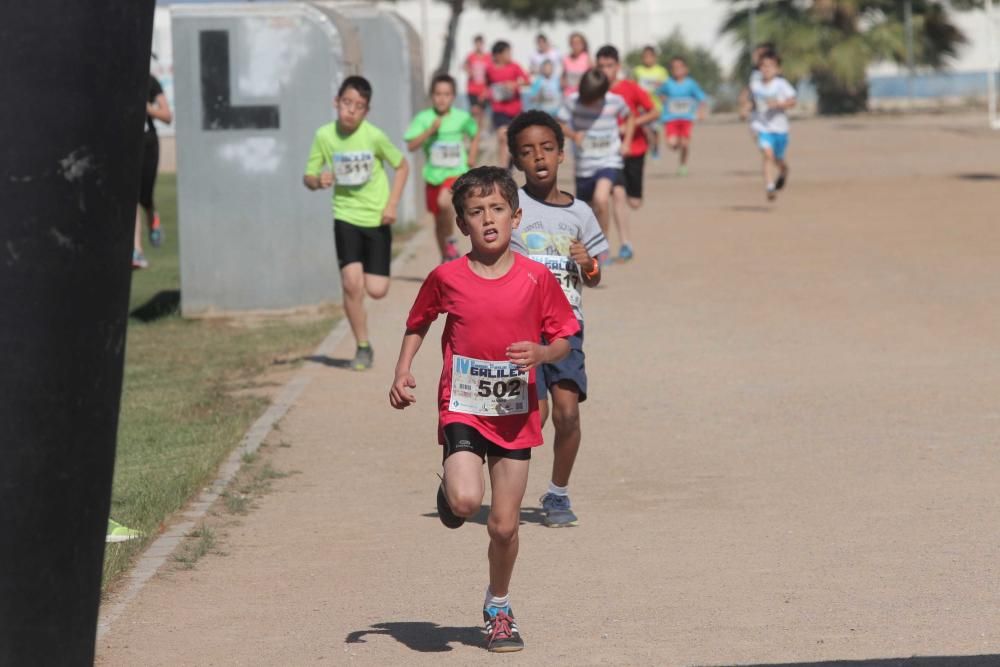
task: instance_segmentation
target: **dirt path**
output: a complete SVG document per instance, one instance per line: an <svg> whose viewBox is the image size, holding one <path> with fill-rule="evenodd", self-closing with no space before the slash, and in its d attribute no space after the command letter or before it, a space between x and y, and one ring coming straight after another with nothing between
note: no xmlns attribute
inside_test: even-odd
<svg viewBox="0 0 1000 667"><path fill-rule="evenodd" d="M402 414L388 408L386 397L406 309L435 258L430 237L371 315L377 369L364 375L315 364L312 382L281 425L280 438L291 447L269 448L273 467L290 472L224 540L225 556L207 555L193 570L161 573L151 581L98 645L100 665L241 665L494 663L667 665L761 663L1000 653L1000 483L1000 271L1000 134L989 133L979 116L802 122L793 126L791 187L774 206L765 206L751 142L743 125L698 127L690 177L674 179L668 158L652 165L647 206L636 219L637 260L611 268L586 303L591 400L583 406L584 441L571 489L581 526L556 532L539 525L534 502L545 486L552 453L547 446L534 457L512 599L528 648L516 657L489 656L480 648L479 613L485 582L486 533L482 524L447 532L436 520L433 501L438 467L433 393L440 366L436 326L416 366L420 403ZM346 341L335 356L354 352Z"/></svg>

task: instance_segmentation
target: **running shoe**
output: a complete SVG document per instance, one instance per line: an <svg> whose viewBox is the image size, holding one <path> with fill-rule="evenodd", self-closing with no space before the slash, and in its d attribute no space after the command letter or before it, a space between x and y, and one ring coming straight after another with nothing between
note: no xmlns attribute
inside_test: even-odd
<svg viewBox="0 0 1000 667"><path fill-rule="evenodd" d="M688 171L686 165L682 165L678 167L677 172L677 176L681 177L685 177L688 175Z"/></svg>
<svg viewBox="0 0 1000 667"><path fill-rule="evenodd" d="M510 606L501 608L490 606L483 608L483 614L487 639L487 651L492 652L515 652L524 649L524 644Z"/></svg>
<svg viewBox="0 0 1000 667"><path fill-rule="evenodd" d="M444 255L442 259L442 263L446 263L457 259L460 257L460 253L458 249L457 242L453 237L447 241Z"/></svg>
<svg viewBox="0 0 1000 667"><path fill-rule="evenodd" d="M150 242L153 247L161 247L164 237L161 226L160 218L157 212L154 212L150 226L149 235Z"/></svg>
<svg viewBox="0 0 1000 667"><path fill-rule="evenodd" d="M634 253L631 244L623 244L621 247L618 258L622 261L628 261L634 258Z"/></svg>
<svg viewBox="0 0 1000 667"><path fill-rule="evenodd" d="M542 506L543 521L544 525L551 527L561 527L576 526L578 522L577 516L572 512L570 500L568 496L561 496L550 493L546 493L539 499Z"/></svg>
<svg viewBox="0 0 1000 667"><path fill-rule="evenodd" d="M650 152L653 160L659 160L660 156L659 144L653 144Z"/></svg>
<svg viewBox="0 0 1000 667"><path fill-rule="evenodd" d="M133 251L132 264L131 264L133 269L145 269L149 267L149 263L144 256L142 252L138 251Z"/></svg>
<svg viewBox="0 0 1000 667"><path fill-rule="evenodd" d="M776 186L767 188L766 192L767 200L770 201L775 201L777 194L776 190Z"/></svg>
<svg viewBox="0 0 1000 667"><path fill-rule="evenodd" d="M442 524L448 528L453 529L460 528L465 522L465 518L455 515L452 511L448 503L443 487L443 480L437 492L436 503L439 518Z"/></svg>
<svg viewBox="0 0 1000 667"><path fill-rule="evenodd" d="M108 527L106 537L106 543L118 543L140 538L144 535L139 531L131 529L109 518L108 523Z"/></svg>
<svg viewBox="0 0 1000 667"><path fill-rule="evenodd" d="M781 190L785 185L787 177L787 172L782 172L778 177L775 183L775 190Z"/></svg>
<svg viewBox="0 0 1000 667"><path fill-rule="evenodd" d="M373 349L369 344L364 347L358 346L355 357L352 362L353 369L357 371L363 371L371 368L373 364Z"/></svg>

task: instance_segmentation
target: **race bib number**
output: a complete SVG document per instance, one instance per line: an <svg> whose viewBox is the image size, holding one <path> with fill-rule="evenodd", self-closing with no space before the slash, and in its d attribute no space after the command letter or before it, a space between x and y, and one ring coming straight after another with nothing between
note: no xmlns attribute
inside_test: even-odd
<svg viewBox="0 0 1000 667"><path fill-rule="evenodd" d="M583 75L583 72L575 72L567 71L565 75L567 86L572 89L576 89L578 87Z"/></svg>
<svg viewBox="0 0 1000 667"><path fill-rule="evenodd" d="M610 156L616 153L618 146L618 135L616 130L615 132L599 133L589 133L585 135L581 149L585 156L601 158Z"/></svg>
<svg viewBox="0 0 1000 667"><path fill-rule="evenodd" d="M499 416L517 414L524 414L528 412L528 382L529 372L521 369L507 361L487 361L454 355L453 360L451 392L449 410L453 412L486 416Z"/></svg>
<svg viewBox="0 0 1000 667"><path fill-rule="evenodd" d="M559 255L531 255L532 259L545 265L558 281L571 306L578 309L582 302L582 280L576 264L571 258Z"/></svg>
<svg viewBox="0 0 1000 667"><path fill-rule="evenodd" d="M769 105L773 98L761 97L755 97L755 110L759 113L764 114L772 111Z"/></svg>
<svg viewBox="0 0 1000 667"><path fill-rule="evenodd" d="M462 166L462 147L460 143L454 142L436 142L431 146L430 153L430 162L433 167L448 168L457 168Z"/></svg>
<svg viewBox="0 0 1000 667"><path fill-rule="evenodd" d="M490 86L492 100L502 102L513 100L514 96L514 91L505 83L495 83Z"/></svg>
<svg viewBox="0 0 1000 667"><path fill-rule="evenodd" d="M369 151L358 151L354 152L334 153L334 172L337 185L348 186L359 186L367 183L371 176L374 164L374 155Z"/></svg>
<svg viewBox="0 0 1000 667"><path fill-rule="evenodd" d="M650 93L656 90L662 82L658 79L644 78L640 78L638 82L640 86Z"/></svg>
<svg viewBox="0 0 1000 667"><path fill-rule="evenodd" d="M693 104L692 100L686 99L670 99L667 106L668 110L671 115L687 115L691 113L693 109Z"/></svg>

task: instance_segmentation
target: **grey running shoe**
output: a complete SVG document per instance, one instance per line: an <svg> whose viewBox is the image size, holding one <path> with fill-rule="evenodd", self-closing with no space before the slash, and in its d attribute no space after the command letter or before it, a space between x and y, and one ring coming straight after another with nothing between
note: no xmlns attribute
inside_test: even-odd
<svg viewBox="0 0 1000 667"><path fill-rule="evenodd" d="M358 347L356 353L354 360L352 362L352 366L354 370L361 371L371 368L373 361L373 348L369 345L365 347Z"/></svg>
<svg viewBox="0 0 1000 667"><path fill-rule="evenodd" d="M550 493L546 493L539 499L542 506L543 521L544 525L551 527L559 527L576 526L578 522L577 516L572 512L570 500L568 496L561 496Z"/></svg>

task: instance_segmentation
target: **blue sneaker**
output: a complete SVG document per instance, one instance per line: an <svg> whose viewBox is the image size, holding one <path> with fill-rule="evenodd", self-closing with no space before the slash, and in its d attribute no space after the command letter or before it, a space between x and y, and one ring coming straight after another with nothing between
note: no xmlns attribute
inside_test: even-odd
<svg viewBox="0 0 1000 667"><path fill-rule="evenodd" d="M634 258L634 253L631 244L623 244L621 247L618 258L622 261L628 261Z"/></svg>
<svg viewBox="0 0 1000 667"><path fill-rule="evenodd" d="M492 652L515 652L524 649L524 643L521 637L510 606L501 608L492 606L483 608L483 614L487 639L487 651Z"/></svg>
<svg viewBox="0 0 1000 667"><path fill-rule="evenodd" d="M559 527L576 526L578 522L577 516L572 512L570 500L568 496L561 496L550 493L546 493L539 499L542 506L543 524L549 527Z"/></svg>

